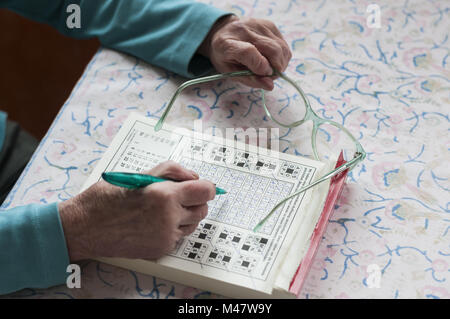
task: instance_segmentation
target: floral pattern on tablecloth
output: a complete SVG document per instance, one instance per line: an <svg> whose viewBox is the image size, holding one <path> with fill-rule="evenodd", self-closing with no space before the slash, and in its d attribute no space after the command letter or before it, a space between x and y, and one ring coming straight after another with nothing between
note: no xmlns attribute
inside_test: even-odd
<svg viewBox="0 0 450 319"><path fill-rule="evenodd" d="M450 2L444 1L403 0L399 1L376 1L380 15L380 28L375 28L370 16L376 11L367 11L371 1L345 0L332 1L290 0L277 1L245 0L227 2L214 0L210 3L240 16L270 19L278 26L291 48L294 55L287 70L297 77L318 114L344 124L360 141L368 153L366 160L350 173L342 197L333 214L300 298L450 298L450 38ZM76 194L106 149L130 111L158 119L171 95L184 78L133 58L107 49L101 49L94 57L53 124L27 168L3 206L7 208L30 203L46 203L65 200ZM169 118L169 123L191 128L194 119L201 119L206 130L211 133L226 127L277 127L266 119L255 91L230 81L222 81L187 90ZM207 292L93 261L84 261L82 265L82 289L72 289L62 286L45 289L26 289L9 296L41 298L204 298L218 297ZM291 154L302 154L298 146L304 139L292 130L281 131L281 151ZM379 269L381 277L375 286L368 280L374 269Z"/></svg>

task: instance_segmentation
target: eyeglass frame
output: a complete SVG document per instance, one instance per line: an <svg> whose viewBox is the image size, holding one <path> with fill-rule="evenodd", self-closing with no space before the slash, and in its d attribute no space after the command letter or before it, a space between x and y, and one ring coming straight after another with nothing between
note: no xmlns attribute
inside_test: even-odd
<svg viewBox="0 0 450 319"><path fill-rule="evenodd" d="M289 200L297 196L322 182L347 170L350 171L359 163L365 159L366 153L359 141L342 125L332 120L322 118L315 113L310 104L308 97L297 83L284 74L274 69L271 77L276 76L281 78L293 86L298 92L302 98L305 105L306 111L305 115L302 120L287 124L282 123L275 119L268 109L266 105L264 90L260 89L262 100L262 105L267 116L281 127L290 128L297 127L310 120L313 122L313 128L311 134L311 142L315 160L320 161L317 151L316 142L317 130L323 124L328 124L336 127L341 130L355 143L356 149L355 153L352 159L336 168L315 181L303 187L287 197L274 206L270 212L252 229L256 233L262 226L273 214L279 207L283 205ZM177 88L165 110L153 129L158 132L162 127L174 103L183 90L190 86L220 80L227 78L246 76L260 76L246 69L242 71L238 71L202 77L186 81Z"/></svg>

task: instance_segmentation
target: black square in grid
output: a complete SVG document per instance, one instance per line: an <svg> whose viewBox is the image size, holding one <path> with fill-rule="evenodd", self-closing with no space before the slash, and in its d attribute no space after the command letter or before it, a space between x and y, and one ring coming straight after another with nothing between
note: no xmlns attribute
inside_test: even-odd
<svg viewBox="0 0 450 319"><path fill-rule="evenodd" d="M243 267L248 267L250 263L247 261L243 261L242 264Z"/></svg>
<svg viewBox="0 0 450 319"><path fill-rule="evenodd" d="M222 260L225 262L229 262L231 258L228 256L224 256Z"/></svg>
<svg viewBox="0 0 450 319"><path fill-rule="evenodd" d="M193 247L198 249L199 248L200 248L202 244L198 242L194 243Z"/></svg>
<svg viewBox="0 0 450 319"><path fill-rule="evenodd" d="M249 153L244 153L243 156L247 159L249 157Z"/></svg>
<svg viewBox="0 0 450 319"><path fill-rule="evenodd" d="M207 229L211 229L212 225L208 223L204 225L204 228Z"/></svg>
<svg viewBox="0 0 450 319"><path fill-rule="evenodd" d="M261 238L260 241L261 244L266 244L268 241L269 240L265 238Z"/></svg>
<svg viewBox="0 0 450 319"><path fill-rule="evenodd" d="M257 167L260 167L264 165L264 163L260 161L259 160L256 164Z"/></svg>
<svg viewBox="0 0 450 319"><path fill-rule="evenodd" d="M203 233L200 233L198 236L199 239L205 239L207 235Z"/></svg>
<svg viewBox="0 0 450 319"><path fill-rule="evenodd" d="M196 253L191 253L193 252L189 253L188 258L193 259L195 259L197 255Z"/></svg>
<svg viewBox="0 0 450 319"><path fill-rule="evenodd" d="M242 246L242 250L248 251L250 247L250 246L245 244L245 245Z"/></svg>
<svg viewBox="0 0 450 319"><path fill-rule="evenodd" d="M236 164L238 167L244 167L245 163L244 162L240 162Z"/></svg>
<svg viewBox="0 0 450 319"><path fill-rule="evenodd" d="M211 258L215 259L217 257L217 253L213 252L211 252L209 256Z"/></svg>
<svg viewBox="0 0 450 319"><path fill-rule="evenodd" d="M227 234L225 233L221 233L219 236L220 239L226 239L227 238Z"/></svg>
<svg viewBox="0 0 450 319"><path fill-rule="evenodd" d="M233 242L238 243L240 241L240 237L234 236L232 240Z"/></svg>
<svg viewBox="0 0 450 319"><path fill-rule="evenodd" d="M286 173L291 174L295 171L294 170L290 168L289 167L286 171Z"/></svg>

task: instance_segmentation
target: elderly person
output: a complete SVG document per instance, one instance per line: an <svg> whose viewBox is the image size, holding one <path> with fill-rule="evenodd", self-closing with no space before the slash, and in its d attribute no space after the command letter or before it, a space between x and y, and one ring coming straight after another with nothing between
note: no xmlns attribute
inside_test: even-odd
<svg viewBox="0 0 450 319"><path fill-rule="evenodd" d="M181 237L192 232L207 213L207 202L215 197L215 187L211 182L199 179L197 174L169 161L151 169L150 174L181 181L157 183L142 189L130 190L115 187L104 182L99 182L77 196L64 202L45 205L29 205L0 212L0 295L28 287L42 288L64 283L67 276L66 269L71 262L94 257L114 257L156 259L170 251ZM187 0L74 0L0 0L0 6L10 9L26 17L52 25L65 35L78 38L97 37L104 46L130 54L150 63L187 77L202 75L214 68L220 72L249 69L259 76L238 79L247 86L269 90L273 89L272 67L284 72L291 57L289 48L276 26L272 22L258 19L240 19L234 15L205 4ZM23 167L19 162L27 156L18 156L17 150L22 150L29 155L32 149L27 147L30 138L7 120L6 114L0 111L0 178L2 197L6 194ZM70 4L78 4L81 10L81 28L67 28L66 21L69 15L66 10Z"/></svg>

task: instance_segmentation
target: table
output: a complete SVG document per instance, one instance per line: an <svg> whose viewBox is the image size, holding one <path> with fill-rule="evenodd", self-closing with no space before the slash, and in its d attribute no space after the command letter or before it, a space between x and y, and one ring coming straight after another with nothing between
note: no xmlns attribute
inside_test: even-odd
<svg viewBox="0 0 450 319"><path fill-rule="evenodd" d="M335 210L300 298L450 298L450 137L449 133L450 77L450 7L448 1L377 1L381 20L379 29L368 18L373 12L366 12L370 1L306 1L286 0L280 1L242 0L227 4L222 1L212 0L212 4L245 17L267 18L275 22L292 48L293 56L288 69L291 74L295 74L319 114L344 124L360 141L368 153L366 160L351 172L341 200ZM94 57L55 120L23 174L3 206L9 208L30 203L47 203L64 200L75 196L131 110L158 119L172 93L184 79L176 75L123 54L102 48ZM218 297L207 292L93 261L83 261L82 265L82 289L72 289L62 286L45 289L27 289L9 296L29 298L205 298ZM211 132L227 127L270 127L275 125L264 120L260 101L251 99L251 89L229 81L223 81L190 90L183 96L169 119L170 123L190 128L194 119L201 119L206 131ZM280 144L284 153L299 154L296 144L302 138L287 130ZM367 282L375 269L381 272L376 286ZM239 105L228 103L226 96L233 96Z"/></svg>

